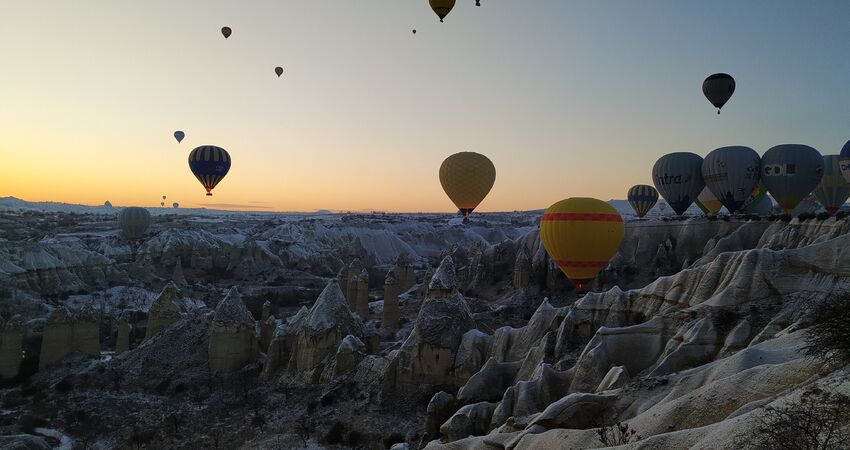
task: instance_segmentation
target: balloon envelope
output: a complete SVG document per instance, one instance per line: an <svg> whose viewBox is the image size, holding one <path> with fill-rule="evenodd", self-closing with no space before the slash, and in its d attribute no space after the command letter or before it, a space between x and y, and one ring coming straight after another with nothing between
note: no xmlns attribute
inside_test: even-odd
<svg viewBox="0 0 850 450"><path fill-rule="evenodd" d="M174 136L178 143L182 142L185 136L185 134L183 131L179 131L179 130L174 132Z"/></svg>
<svg viewBox="0 0 850 450"><path fill-rule="evenodd" d="M151 218L150 214L146 209L138 207L129 207L122 209L118 216L118 224L123 234L127 239L134 240L140 239L149 227L151 222Z"/></svg>
<svg viewBox="0 0 850 450"><path fill-rule="evenodd" d="M766 152L761 159L761 176L767 190L776 200L786 213L790 213L802 199L809 195L820 183L823 173L823 158L819 152L813 148L802 144L781 144L773 147Z"/></svg>
<svg viewBox="0 0 850 450"><path fill-rule="evenodd" d="M643 218L652 208L658 200L658 192L654 187L647 185L636 185L629 189L627 197L629 203L635 211L639 218Z"/></svg>
<svg viewBox="0 0 850 450"><path fill-rule="evenodd" d="M279 78L281 76L283 72L283 68L278 66L278 67L275 68L275 72Z"/></svg>
<svg viewBox="0 0 850 450"><path fill-rule="evenodd" d="M844 145L841 150L840 155L840 166L841 172L848 183L850 183L850 139Z"/></svg>
<svg viewBox="0 0 850 450"><path fill-rule="evenodd" d="M824 167L823 176L819 184L813 193L818 201L823 205L827 212L831 215L835 214L838 210L847 200L850 195L850 186L844 178L840 169L840 155L828 155L823 157L824 163Z"/></svg>
<svg viewBox="0 0 850 450"><path fill-rule="evenodd" d="M741 146L729 146L715 149L706 156L702 164L702 176L705 183L712 193L726 208L731 213L737 213L742 207L759 182L760 158L756 151L750 148Z"/></svg>
<svg viewBox="0 0 850 450"><path fill-rule="evenodd" d="M706 215L713 216L719 212L724 205L718 200L707 186L706 186L697 197L696 204Z"/></svg>
<svg viewBox="0 0 850 450"><path fill-rule="evenodd" d="M568 198L554 204L548 208L541 219L540 232L541 239L549 256L576 286L577 290L583 291L587 283L593 280L596 276L608 263L618 249L624 234L624 224L616 209L607 203L593 198Z"/></svg>
<svg viewBox="0 0 850 450"><path fill-rule="evenodd" d="M227 151L222 148L215 146L207 145L197 147L190 152L188 161L191 170L207 191L207 195L212 195L211 191L224 177L228 172L231 166L231 159Z"/></svg>
<svg viewBox="0 0 850 450"><path fill-rule="evenodd" d="M456 2L455 0L429 0L429 3L432 9L437 15L440 19L441 23L443 20L450 12L454 6Z"/></svg>
<svg viewBox="0 0 850 450"><path fill-rule="evenodd" d="M701 169L703 160L700 156L687 152L677 152L662 156L655 164L652 170L652 176L656 188L675 212L681 216L695 200L704 187Z"/></svg>
<svg viewBox="0 0 850 450"><path fill-rule="evenodd" d="M179 208L179 203L175 202L172 204L172 208L177 209Z"/></svg>
<svg viewBox="0 0 850 450"><path fill-rule="evenodd" d="M719 115L720 110L731 97L735 90L735 82L734 78L727 74L723 73L716 73L706 78L703 83L702 89L705 96L717 109Z"/></svg>
<svg viewBox="0 0 850 450"><path fill-rule="evenodd" d="M230 27L224 26L221 30L222 35L227 39L232 33L232 31Z"/></svg>
<svg viewBox="0 0 850 450"><path fill-rule="evenodd" d="M468 216L483 200L494 185L496 174L495 166L486 156L473 152L460 152L445 159L439 170L439 178L443 189L464 216Z"/></svg>

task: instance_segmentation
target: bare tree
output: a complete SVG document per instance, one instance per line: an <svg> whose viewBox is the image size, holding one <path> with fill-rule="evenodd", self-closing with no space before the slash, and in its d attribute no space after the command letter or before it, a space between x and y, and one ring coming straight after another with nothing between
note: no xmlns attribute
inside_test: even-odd
<svg viewBox="0 0 850 450"><path fill-rule="evenodd" d="M850 396L827 392L817 387L803 393L800 402L788 404L781 407L765 407L765 413L759 416L759 423L752 432L738 442L736 447L743 449L804 450L832 450L847 449L850 441L850 431L847 426L850 422Z"/></svg>
<svg viewBox="0 0 850 450"><path fill-rule="evenodd" d="M807 319L810 324L806 338L806 345L805 350L808 355L816 357L829 363L838 366L850 364L850 334L847 329L850 325L850 294L830 296L816 304L807 314Z"/></svg>
<svg viewBox="0 0 850 450"><path fill-rule="evenodd" d="M600 427L597 432L600 440L605 446L613 446L625 444L638 441L642 439L642 436L636 434L636 430L632 428L626 423L622 422L619 422L612 425Z"/></svg>

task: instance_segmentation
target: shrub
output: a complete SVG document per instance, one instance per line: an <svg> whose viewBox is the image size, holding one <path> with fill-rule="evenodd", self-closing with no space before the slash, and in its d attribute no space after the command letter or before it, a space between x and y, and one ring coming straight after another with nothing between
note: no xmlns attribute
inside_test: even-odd
<svg viewBox="0 0 850 450"><path fill-rule="evenodd" d="M605 446L615 446L629 443L639 441L642 437L636 434L636 430L631 428L627 423L619 422L617 424L602 427L597 431L599 439Z"/></svg>
<svg viewBox="0 0 850 450"><path fill-rule="evenodd" d="M804 392L799 403L793 403L780 407L766 407L763 415L759 416L759 424L746 436L737 442L736 448L747 449L766 449L781 450L814 449L832 450L845 449L850 437L850 432L846 426L850 418L850 397L843 394L830 393L817 388Z"/></svg>
<svg viewBox="0 0 850 450"><path fill-rule="evenodd" d="M850 363L850 335L847 331L850 326L850 295L833 295L817 303L807 314L807 319L810 324L806 338L805 352L810 356L816 357L831 364L842 366Z"/></svg>

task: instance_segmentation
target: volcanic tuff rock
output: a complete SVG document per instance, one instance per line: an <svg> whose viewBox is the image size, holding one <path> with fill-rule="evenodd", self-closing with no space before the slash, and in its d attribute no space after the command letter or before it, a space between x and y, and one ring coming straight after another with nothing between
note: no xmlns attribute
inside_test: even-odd
<svg viewBox="0 0 850 450"><path fill-rule="evenodd" d="M543 361L530 376L519 373L493 411L488 430L483 415L471 421L470 408L459 410L443 429L443 443L471 432L478 435L453 442L452 449L503 448L543 449L599 446L595 421L625 421L643 437L641 444L661 448L733 448L735 440L747 434L761 406L803 389L811 379L825 369L822 364L803 355L802 316L808 306L834 292L850 292L850 239L844 223L828 222L739 227L710 245L706 255L716 246L746 247L750 250L717 253L713 259L702 258L675 275L660 278L641 289L625 291L618 289L588 294L566 310L562 320L551 322L558 331L546 333L528 355L553 338L555 366ZM512 370L489 361L460 391L468 403L496 396L481 387L502 384ZM571 366L570 346L590 339ZM428 449L449 448L433 440ZM494 337L493 352L499 347L500 338Z"/></svg>
<svg viewBox="0 0 850 450"><path fill-rule="evenodd" d="M463 296L456 293L449 297L430 298L423 303L413 330L396 354L392 357L385 374L385 390L392 391L397 390L403 393L428 395L440 386L459 387L466 380L456 369L464 363L456 358L463 336L467 331L475 328L475 323L470 310Z"/></svg>
<svg viewBox="0 0 850 450"><path fill-rule="evenodd" d="M44 329L39 360L39 368L42 369L60 360L72 352L81 352L93 356L100 356L100 329L97 315L91 307L87 306L77 314L72 314L68 309L61 307L54 310L49 316Z"/></svg>
<svg viewBox="0 0 850 450"><path fill-rule="evenodd" d="M235 372L258 356L258 342L255 333L255 321L245 306L236 287L233 287L215 309L210 327L209 346L209 367L212 372L230 373Z"/></svg>
<svg viewBox="0 0 850 450"><path fill-rule="evenodd" d="M150 339L182 317L180 308L174 301L182 296L182 291L178 288L174 282L169 282L162 290L158 297L154 301L149 310L149 314L145 339Z"/></svg>
<svg viewBox="0 0 850 450"><path fill-rule="evenodd" d="M349 335L360 340L364 337L363 327L358 319L351 311L337 281L332 281L325 288L310 309L303 308L275 331L269 350L264 372L265 376L272 376L282 371L292 374L302 374L308 377L314 369L318 369L336 354L338 348L344 337Z"/></svg>
<svg viewBox="0 0 850 450"><path fill-rule="evenodd" d="M0 380L5 379L12 379L18 375L22 359L23 323L20 316L14 316L5 322L0 316Z"/></svg>

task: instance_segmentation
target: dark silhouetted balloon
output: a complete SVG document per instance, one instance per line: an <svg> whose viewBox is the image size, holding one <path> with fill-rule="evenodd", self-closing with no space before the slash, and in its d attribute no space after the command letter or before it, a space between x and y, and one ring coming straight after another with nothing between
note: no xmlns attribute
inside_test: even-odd
<svg viewBox="0 0 850 450"><path fill-rule="evenodd" d="M182 142L185 136L185 134L183 131L179 131L179 130L174 132L174 136L178 143Z"/></svg>
<svg viewBox="0 0 850 450"><path fill-rule="evenodd" d="M443 22L444 18L450 13L456 2L455 0L429 0L429 3L432 9L437 15L440 19L441 22Z"/></svg>
<svg viewBox="0 0 850 450"><path fill-rule="evenodd" d="M275 68L275 72L279 78L281 76L283 72L283 68L279 66Z"/></svg>
<svg viewBox="0 0 850 450"><path fill-rule="evenodd" d="M740 146L728 146L716 149L710 152L705 158L702 165L702 176L705 183L712 193L726 208L731 213L739 212L759 182L760 158L757 152L751 148Z"/></svg>
<svg viewBox="0 0 850 450"><path fill-rule="evenodd" d="M172 204L172 208L174 209L178 209L179 207L179 203L175 202Z"/></svg>
<svg viewBox="0 0 850 450"><path fill-rule="evenodd" d="M193 173L205 188L208 196L212 195L211 191L225 176L228 172L231 166L231 159L229 153L222 148L215 146L208 145L197 147L191 151L188 160L190 168Z"/></svg>
<svg viewBox="0 0 850 450"><path fill-rule="evenodd" d="M686 152L677 152L662 156L655 164L652 170L652 176L655 187L675 212L681 216L696 199L705 186L702 176L702 167L703 159L697 154Z"/></svg>
<svg viewBox="0 0 850 450"><path fill-rule="evenodd" d="M653 207L657 203L659 195L657 191L654 187L647 185L635 185L628 190L627 199L629 203L635 211L639 218L643 218Z"/></svg>
<svg viewBox="0 0 850 450"><path fill-rule="evenodd" d="M418 32L417 31L416 29L413 29L412 32L414 35Z"/></svg>
<svg viewBox="0 0 850 450"><path fill-rule="evenodd" d="M151 220L150 214L145 208L137 207L129 207L122 209L118 216L118 223L123 235L128 239L133 240L137 240L141 238L150 226Z"/></svg>
<svg viewBox="0 0 850 450"><path fill-rule="evenodd" d="M822 155L812 147L800 144L782 144L771 148L761 157L761 178L768 191L787 214L791 212L798 204L816 188L822 179L824 161Z"/></svg>
<svg viewBox="0 0 850 450"><path fill-rule="evenodd" d="M232 31L230 27L224 26L221 30L222 35L227 39L232 33Z"/></svg>
<svg viewBox="0 0 850 450"><path fill-rule="evenodd" d="M705 96L717 109L718 115L721 109L731 97L735 90L735 82L734 78L727 74L723 73L717 73L710 76L704 80L702 87L703 92Z"/></svg>
<svg viewBox="0 0 850 450"><path fill-rule="evenodd" d="M834 215L850 196L850 186L844 178L840 170L840 159L839 155L828 155L823 157L824 161L824 167L823 176L818 186L813 193L818 201L823 205L826 210L830 215Z"/></svg>

